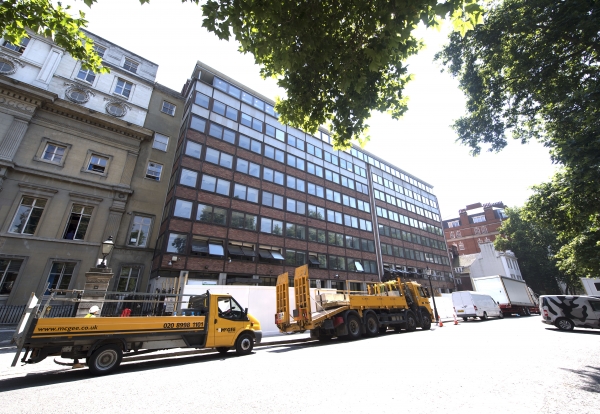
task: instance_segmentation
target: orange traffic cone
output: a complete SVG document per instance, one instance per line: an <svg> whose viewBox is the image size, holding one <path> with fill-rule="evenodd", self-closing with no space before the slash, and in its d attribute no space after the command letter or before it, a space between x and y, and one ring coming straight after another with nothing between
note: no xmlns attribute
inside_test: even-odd
<svg viewBox="0 0 600 414"><path fill-rule="evenodd" d="M438 314L439 327L443 327L443 324L441 318L440 319Z"/></svg>
<svg viewBox="0 0 600 414"><path fill-rule="evenodd" d="M454 313L453 312L454 320L454 325L458 325L459 324L457 318L456 314Z"/></svg>

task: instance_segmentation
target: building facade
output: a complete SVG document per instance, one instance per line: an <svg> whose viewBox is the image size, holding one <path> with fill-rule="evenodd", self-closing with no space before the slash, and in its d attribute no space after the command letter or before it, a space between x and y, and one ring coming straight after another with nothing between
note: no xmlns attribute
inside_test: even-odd
<svg viewBox="0 0 600 414"><path fill-rule="evenodd" d="M161 215L166 187L164 175L169 176L175 142L167 143L170 153L164 148L164 136L178 129L182 104L161 129L146 116L162 103L161 90L153 94L157 65L98 36L88 32L110 73L98 74L82 69L80 63L44 37L32 33L18 46L0 39L0 305L22 305L33 291L42 298L53 288L68 289L83 288L85 271L97 265L102 242L112 235L116 242L111 264L119 273L129 263L145 263L145 278L149 276L153 242L132 242L137 217L157 219ZM123 289L129 289L133 280L127 280ZM148 231L157 233L157 227L151 224ZM121 287L120 278L115 278L115 287ZM175 99L168 93L168 103ZM158 134L144 126L154 127Z"/></svg>
<svg viewBox="0 0 600 414"><path fill-rule="evenodd" d="M483 204L477 203L469 205L464 209L459 210L459 217L454 218L443 221L443 226L445 237L451 247L456 245L456 250L459 255L467 255L481 252L480 243L493 242L498 234L498 229L507 217L504 213L505 205L501 202Z"/></svg>
<svg viewBox="0 0 600 414"><path fill-rule="evenodd" d="M407 279L421 279L430 270L434 287L444 292L455 289L436 198L429 185L362 149L354 148L347 152L333 150L328 132L324 130L313 136L279 122L271 100L199 62L184 89L185 105L169 189L152 268L152 280L176 279L184 274L200 283L274 285L277 275L287 272L292 276L295 267L309 263L312 286L341 288L350 280L352 290L364 290L365 282L378 281L391 271L400 271Z"/></svg>

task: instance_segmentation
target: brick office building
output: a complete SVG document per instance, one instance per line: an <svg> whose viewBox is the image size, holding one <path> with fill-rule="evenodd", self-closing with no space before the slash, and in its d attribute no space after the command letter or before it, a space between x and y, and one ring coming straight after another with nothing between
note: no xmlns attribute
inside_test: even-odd
<svg viewBox="0 0 600 414"><path fill-rule="evenodd" d="M507 217L504 213L505 205L501 202L483 204L477 203L469 205L464 209L459 210L459 217L446 220L443 221L443 225L445 237L451 248L459 255L465 255L478 253L482 252L479 246L480 243L493 242L498 234L498 229Z"/></svg>
<svg viewBox="0 0 600 414"><path fill-rule="evenodd" d="M156 281L159 277L174 280L184 272L201 283L275 285L277 275L309 263L312 286L341 288L344 280L356 281L352 290L364 290L364 282L377 281L390 269L400 270L410 279L422 278L427 269L431 270L434 287L446 292L453 290L454 286L436 198L430 186L363 150L355 148L348 152L334 151L327 131L321 130L316 137L280 123L270 100L199 62L182 92L186 100L181 128L151 276Z"/></svg>

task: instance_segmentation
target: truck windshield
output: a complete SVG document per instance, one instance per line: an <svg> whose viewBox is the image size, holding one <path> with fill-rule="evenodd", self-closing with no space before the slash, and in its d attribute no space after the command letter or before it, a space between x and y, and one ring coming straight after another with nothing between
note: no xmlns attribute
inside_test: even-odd
<svg viewBox="0 0 600 414"><path fill-rule="evenodd" d="M244 312L242 308L233 298L229 297L218 297L218 304L219 316L223 318L230 319L242 319L244 315Z"/></svg>

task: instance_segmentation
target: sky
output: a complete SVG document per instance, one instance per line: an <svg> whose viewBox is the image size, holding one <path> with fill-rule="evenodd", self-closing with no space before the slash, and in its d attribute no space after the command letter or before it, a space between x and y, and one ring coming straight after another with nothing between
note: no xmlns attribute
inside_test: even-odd
<svg viewBox="0 0 600 414"><path fill-rule="evenodd" d="M469 204L503 201L509 207L522 206L531 193L530 187L548 180L556 170L556 166L552 164L547 150L539 143L521 144L515 140L499 153L486 152L476 157L469 156L469 149L456 142L457 137L450 125L464 113L465 98L458 86L458 81L445 73L433 58L447 40L448 24L441 30L419 28L417 33L426 43L426 48L408 61L409 71L415 78L405 90L409 100L407 113L399 120L394 120L387 114L374 113L368 123L371 141L363 148L431 185L439 203L442 219L458 217L458 210ZM81 10L86 14L89 31L159 65L156 81L178 92L191 75L197 61L204 63L267 97L285 96L273 79L263 80L252 56L239 53L235 41L222 41L202 28L202 14L199 6L174 0L151 0L150 4L140 5L139 0L101 0L90 9L80 0L63 0L62 5L72 5L72 11Z"/></svg>

